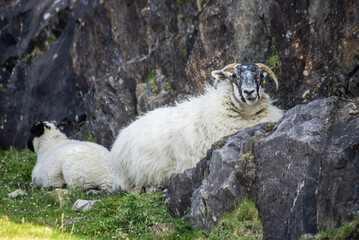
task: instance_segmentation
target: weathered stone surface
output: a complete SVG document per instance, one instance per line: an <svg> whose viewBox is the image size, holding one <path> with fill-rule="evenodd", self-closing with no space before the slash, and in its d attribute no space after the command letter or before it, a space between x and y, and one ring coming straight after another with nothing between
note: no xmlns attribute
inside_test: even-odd
<svg viewBox="0 0 359 240"><path fill-rule="evenodd" d="M183 174L180 174L171 179L164 193L164 197L166 198L168 203L170 207L170 214L174 217L183 217L187 209L190 207L192 194L200 185L202 181L208 174L208 166L209 158L205 157L201 161L197 163L196 167L191 169L186 170ZM214 150L223 146L226 138L223 139L215 143L212 147L207 154L207 156L211 156L213 151Z"/></svg>
<svg viewBox="0 0 359 240"><path fill-rule="evenodd" d="M149 227L149 232L153 233L156 239L160 239L165 237L165 236L176 232L176 228L174 225L166 223L157 223L157 224L151 227Z"/></svg>
<svg viewBox="0 0 359 240"><path fill-rule="evenodd" d="M314 0L309 2L261 0L253 1L186 1L182 4L177 1L160 0L118 1L73 1L67 0L51 1L19 0L0 3L0 111L0 147L5 150L11 146L21 148L25 147L28 130L36 120L62 120L65 116L74 121L77 115L87 114L87 124L75 135L74 127L68 134L82 140L88 131L94 134L96 141L110 147L119 129L131 122L135 116L162 105L171 104L186 95L200 93L204 83L211 83L210 71L221 67L230 62L264 62L272 66L280 81L280 88L277 93L269 80L265 90L277 100L276 104L284 109L319 98L335 95L351 97L358 97L359 80L359 25L358 2L353 0L337 1ZM154 84L146 82L154 71L156 76ZM145 94L136 95L137 91Z"/></svg>
<svg viewBox="0 0 359 240"><path fill-rule="evenodd" d="M0 6L0 50L1 54L0 59L1 70L0 75L0 149L6 149L12 146L22 149L26 146L29 134L29 130L36 120L61 120L66 117L74 119L76 112L82 113L81 101L76 90L76 77L72 68L71 57L68 52L71 45L75 26L73 22L68 21L70 2L65 0L55 1L8 1Z"/></svg>
<svg viewBox="0 0 359 240"><path fill-rule="evenodd" d="M171 186L181 186L194 180L201 185L193 192L191 210L187 215L194 226L203 227L207 233L223 213L233 210L240 199L245 198L254 199L258 207L265 234L265 239L297 239L302 235L341 226L345 221L350 220L359 212L359 145L359 116L357 110L359 106L359 101L352 101L342 98L331 97L326 99L317 100L305 105L299 105L287 111L276 127L261 124L241 131L225 139L225 145L221 148L209 151L207 157L198 166L209 160L208 168L190 169L176 178L178 182L170 182ZM171 210L182 209L189 206L179 206L188 195L188 191L185 190L182 197L180 192L184 188L177 188L177 192L173 196L169 192ZM199 173L198 179L193 179L191 172ZM202 174L208 172L206 176Z"/></svg>
<svg viewBox="0 0 359 240"><path fill-rule="evenodd" d="M13 198L15 198L19 196L23 196L27 194L21 189L19 189L15 190L15 191L8 194L8 197Z"/></svg>
<svg viewBox="0 0 359 240"><path fill-rule="evenodd" d="M193 39L195 35L195 30L192 26L197 13L193 9L195 4L187 4L181 7L179 3L172 1L143 1L134 2L122 1L104 1L102 5L97 1L89 1L85 2L77 1L74 5L74 17L79 23L78 30L76 34L71 52L74 70L78 77L79 89L84 97L84 103L91 129L97 140L107 146L111 145L120 128L128 124L135 116L161 105L173 103L178 92L183 93L187 79L185 73L186 62L193 44ZM152 89L141 91L144 83L148 88L150 83L145 83L154 71L159 81L154 84ZM136 92L140 92L137 99Z"/></svg>
<svg viewBox="0 0 359 240"><path fill-rule="evenodd" d="M46 201L53 203L59 204L61 206L66 205L70 200L70 194L69 190L61 189L55 189L55 190L45 193L43 197Z"/></svg>
<svg viewBox="0 0 359 240"><path fill-rule="evenodd" d="M102 202L101 200L88 200L78 199L74 204L72 208L73 211L80 211L78 210L85 211L89 211L93 206Z"/></svg>

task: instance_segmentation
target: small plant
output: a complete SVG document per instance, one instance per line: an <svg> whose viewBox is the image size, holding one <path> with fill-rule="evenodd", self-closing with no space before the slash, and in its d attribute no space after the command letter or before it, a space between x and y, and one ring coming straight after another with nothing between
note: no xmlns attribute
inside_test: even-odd
<svg viewBox="0 0 359 240"><path fill-rule="evenodd" d="M139 113L136 111L135 115L132 117L132 121L136 121L139 117Z"/></svg>
<svg viewBox="0 0 359 240"><path fill-rule="evenodd" d="M49 42L49 44L50 46L58 40L58 38L54 36L48 40Z"/></svg>
<svg viewBox="0 0 359 240"><path fill-rule="evenodd" d="M267 124L267 128L272 128L276 126L277 124L277 122L272 122Z"/></svg>
<svg viewBox="0 0 359 240"><path fill-rule="evenodd" d="M178 3L182 5L185 4L186 0L177 0Z"/></svg>
<svg viewBox="0 0 359 240"><path fill-rule="evenodd" d="M150 83L153 82L156 76L156 70L152 70L147 77L145 81L146 83Z"/></svg>
<svg viewBox="0 0 359 240"><path fill-rule="evenodd" d="M25 54L25 55L22 59L23 62L27 62L31 57L31 53L29 53Z"/></svg>
<svg viewBox="0 0 359 240"><path fill-rule="evenodd" d="M274 71L280 61L280 57L277 55L273 55L269 56L269 57L266 63L267 66L270 67L271 70Z"/></svg>
<svg viewBox="0 0 359 240"><path fill-rule="evenodd" d="M154 95L158 95L159 94L159 90L156 82L156 70L152 70L147 77L145 81L145 83L149 84L152 90L152 92Z"/></svg>
<svg viewBox="0 0 359 240"><path fill-rule="evenodd" d="M250 151L246 152L246 153L241 155L239 160L242 161L248 160L252 162L254 159L253 153Z"/></svg>
<svg viewBox="0 0 359 240"><path fill-rule="evenodd" d="M94 136L90 130L87 130L86 132L85 139L83 140L90 142L95 142L96 140Z"/></svg>
<svg viewBox="0 0 359 240"><path fill-rule="evenodd" d="M272 37L272 43L270 57L269 55L267 62L266 60L266 65L273 71L275 71L280 65L280 58L278 54L278 52L276 46L277 42L275 37Z"/></svg>

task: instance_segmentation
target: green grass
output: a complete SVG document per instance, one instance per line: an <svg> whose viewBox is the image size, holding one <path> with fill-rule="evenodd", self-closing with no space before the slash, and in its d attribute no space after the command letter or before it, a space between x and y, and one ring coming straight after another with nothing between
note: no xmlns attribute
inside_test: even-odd
<svg viewBox="0 0 359 240"><path fill-rule="evenodd" d="M242 200L239 205L234 211L223 216L216 227L212 229L210 236L210 240L224 239L236 239L251 240L262 239L263 232L261 223L259 218L258 211L253 201Z"/></svg>
<svg viewBox="0 0 359 240"><path fill-rule="evenodd" d="M51 228L43 226L33 225L29 223L16 223L12 222L6 217L2 217L0 220L0 239L57 239L82 239L84 238L74 236L70 234L63 233L59 230L55 230Z"/></svg>
<svg viewBox="0 0 359 240"><path fill-rule="evenodd" d="M334 229L327 231L321 231L318 233L319 234L302 237L301 240L346 240L359 239L359 215L356 215L353 220L353 221L349 222L345 222L343 226L339 228Z"/></svg>
<svg viewBox="0 0 359 240"><path fill-rule="evenodd" d="M61 206L47 200L44 196L48 189L32 189L29 185L31 181L31 171L36 162L36 155L28 150L20 151L10 150L8 151L0 151L0 186L0 226L8 226L1 229L0 236L10 238L26 236L30 238L49 239L122 239L153 239L154 235L148 229L158 223L169 223L175 227L176 232L163 236L166 239L191 239L204 237L201 231L194 231L187 220L179 219L173 219L169 214L168 206L162 197L161 191L151 194L143 193L139 195L132 194L115 195L103 194L99 196L89 195L78 189L71 189L69 203ZM95 205L89 212L76 212L71 210L72 206L77 199L102 200L101 204ZM6 196L20 187L27 195L14 198ZM38 232L43 232L43 236Z"/></svg>

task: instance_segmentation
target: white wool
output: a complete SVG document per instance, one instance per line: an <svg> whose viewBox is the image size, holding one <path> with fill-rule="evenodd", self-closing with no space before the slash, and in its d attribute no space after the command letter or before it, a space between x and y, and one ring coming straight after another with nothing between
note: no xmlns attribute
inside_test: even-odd
<svg viewBox="0 0 359 240"><path fill-rule="evenodd" d="M60 132L52 123L44 122L50 129L45 128L44 134L39 137L35 137L33 141L34 148L37 155L37 162L32 172L32 181L35 186L54 187L61 187L66 185L71 188L79 187L85 189L98 188L106 190L110 190L113 182L113 172L108 160L109 151L104 147L96 143L86 142L68 139L64 133Z"/></svg>
<svg viewBox="0 0 359 240"><path fill-rule="evenodd" d="M175 175L187 169L194 167L198 161L204 157L211 144L225 136L233 134L239 130L265 122L274 122L279 120L283 114L282 110L272 105L268 95L262 91L261 101L255 106L245 109L235 99L232 85L226 81L219 82L217 88L206 86L204 95L186 100L174 107L163 107L147 113L125 128L121 130L114 143L110 153L110 162L114 170L114 189L120 188L128 191L135 186L148 186L165 183Z"/></svg>

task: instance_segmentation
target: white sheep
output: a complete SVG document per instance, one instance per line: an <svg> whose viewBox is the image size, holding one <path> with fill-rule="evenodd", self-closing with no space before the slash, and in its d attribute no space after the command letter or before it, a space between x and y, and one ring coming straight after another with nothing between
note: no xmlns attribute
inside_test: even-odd
<svg viewBox="0 0 359 240"><path fill-rule="evenodd" d="M104 147L98 144L90 142L86 142L68 139L66 135L60 131L55 122L37 122L31 129L32 136L29 142L29 148L37 154L37 161L32 173L32 181L31 186L36 187L40 186L47 187L61 187L66 186L72 188L92 189L97 188L105 190L111 190L113 179L113 171L108 161L109 151Z"/></svg>
<svg viewBox="0 0 359 240"><path fill-rule="evenodd" d="M266 66L262 64L230 64L221 70L213 71L212 75L215 79L215 87L206 86L204 95L187 99L173 107L162 107L147 113L119 132L110 152L110 162L114 170L114 190L120 189L128 191L137 186L143 186L147 187L159 184L164 184L175 175L187 169L194 167L198 161L204 157L207 151L214 142L225 136L233 134L239 130L265 122L276 122L282 117L283 111L273 105L268 95L264 91L262 87L265 76L269 73L278 87L278 82L273 72Z"/></svg>

